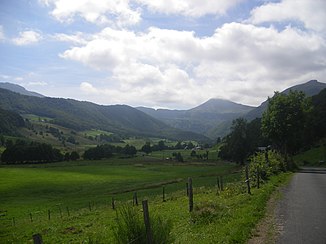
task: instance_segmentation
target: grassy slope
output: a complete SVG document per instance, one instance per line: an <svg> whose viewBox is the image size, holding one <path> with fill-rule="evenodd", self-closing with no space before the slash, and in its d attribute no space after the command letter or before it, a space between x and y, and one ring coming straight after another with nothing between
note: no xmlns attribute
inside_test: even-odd
<svg viewBox="0 0 326 244"><path fill-rule="evenodd" d="M299 154L294 157L295 162L299 164L297 165L304 165L317 166L321 166L326 165L326 145L322 146L320 146L309 150ZM320 163L321 161L325 162L321 164Z"/></svg>

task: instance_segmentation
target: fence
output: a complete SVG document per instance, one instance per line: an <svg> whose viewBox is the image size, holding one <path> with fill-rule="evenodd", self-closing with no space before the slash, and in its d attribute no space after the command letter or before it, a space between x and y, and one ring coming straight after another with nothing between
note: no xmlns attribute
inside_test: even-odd
<svg viewBox="0 0 326 244"><path fill-rule="evenodd" d="M1 211L0 216L1 224L10 225L14 227L20 222L31 222L31 223L46 219L48 221L55 219L66 219L70 217L72 213L71 212L72 209L67 206L60 206L60 205L55 208L49 209L45 212L33 212L27 213L28 218L20 218L15 216L9 217L7 211ZM217 189L217 193L222 192L227 186L227 185L231 180L227 181L231 178L233 183L234 179L228 175L217 175L209 177L211 178L210 183ZM189 212L192 212L194 204L193 180L192 178L188 178L187 182L178 182L173 184L180 184L186 185L185 192L188 198L188 206ZM148 243L151 243L149 219L148 202L147 199L145 203L144 200L142 203L144 215L144 221L146 228L147 235L149 235ZM167 201L166 195L168 191L168 185L158 186L157 189L161 189L162 199L162 203ZM121 202L116 200L117 194L114 198L113 195L107 205L107 206L112 205L110 206L114 211ZM90 213L96 209L96 202L89 201L83 209L84 212L86 208ZM136 191L131 194L132 202L133 207L138 205L138 199L140 191ZM247 166L245 171L247 190L250 195L250 179L248 167ZM42 243L42 238L40 234L34 234L33 239L34 243ZM257 171L257 188L259 188L259 171ZM81 211L81 209L76 209L72 212ZM195 179L200 181L200 177Z"/></svg>

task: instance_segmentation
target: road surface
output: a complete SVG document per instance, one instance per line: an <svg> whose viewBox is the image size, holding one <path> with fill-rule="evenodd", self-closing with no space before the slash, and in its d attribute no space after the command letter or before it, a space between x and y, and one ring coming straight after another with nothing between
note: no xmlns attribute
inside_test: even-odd
<svg viewBox="0 0 326 244"><path fill-rule="evenodd" d="M295 174L290 184L284 189L283 196L276 209L276 218L280 232L277 243L286 244L296 243L297 244L326 244L326 169L310 168L305 168L300 172Z"/></svg>

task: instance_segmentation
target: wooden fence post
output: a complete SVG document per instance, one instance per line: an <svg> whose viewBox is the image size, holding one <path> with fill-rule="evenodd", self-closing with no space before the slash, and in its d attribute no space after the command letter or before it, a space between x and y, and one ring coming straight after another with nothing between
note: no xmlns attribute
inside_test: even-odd
<svg viewBox="0 0 326 244"><path fill-rule="evenodd" d="M220 189L220 179L218 175L216 179L217 183L217 187L219 191Z"/></svg>
<svg viewBox="0 0 326 244"><path fill-rule="evenodd" d="M134 205L138 206L138 203L137 192L134 192L133 197L133 206L136 206Z"/></svg>
<svg viewBox="0 0 326 244"><path fill-rule="evenodd" d="M189 190L188 188L189 197L188 195L189 199L189 212L192 212L193 210L193 193L192 182L192 178L188 178L188 186Z"/></svg>
<svg viewBox="0 0 326 244"><path fill-rule="evenodd" d="M33 222L32 212L31 214L30 212L30 221Z"/></svg>
<svg viewBox="0 0 326 244"><path fill-rule="evenodd" d="M165 201L165 187L163 185L162 192L162 197L164 203Z"/></svg>
<svg viewBox="0 0 326 244"><path fill-rule="evenodd" d="M60 217L62 220L63 215L62 217L62 211L60 206L59 207Z"/></svg>
<svg viewBox="0 0 326 244"><path fill-rule="evenodd" d="M186 184L186 192L187 198L189 195L189 187L187 182Z"/></svg>
<svg viewBox="0 0 326 244"><path fill-rule="evenodd" d="M51 218L51 212L52 211L48 210L48 220L52 219Z"/></svg>
<svg viewBox="0 0 326 244"><path fill-rule="evenodd" d="M258 167L257 169L257 187L259 190L260 186L260 171Z"/></svg>
<svg viewBox="0 0 326 244"><path fill-rule="evenodd" d="M42 238L40 234L34 234L33 236L33 240L34 244L42 244L43 243Z"/></svg>
<svg viewBox="0 0 326 244"><path fill-rule="evenodd" d="M112 198L111 204L112 206L113 211L115 208L115 201L113 197Z"/></svg>
<svg viewBox="0 0 326 244"><path fill-rule="evenodd" d="M224 186L223 177L222 175L220 178L220 183L221 191L225 190L224 189Z"/></svg>
<svg viewBox="0 0 326 244"><path fill-rule="evenodd" d="M144 220L146 231L146 236L147 242L148 244L152 244L153 242L153 238L150 223L149 213L148 206L148 202L149 201L146 200L142 201L143 210Z"/></svg>
<svg viewBox="0 0 326 244"><path fill-rule="evenodd" d="M249 168L247 164L245 170L246 178L247 188L248 194L251 194L250 185L249 172Z"/></svg>

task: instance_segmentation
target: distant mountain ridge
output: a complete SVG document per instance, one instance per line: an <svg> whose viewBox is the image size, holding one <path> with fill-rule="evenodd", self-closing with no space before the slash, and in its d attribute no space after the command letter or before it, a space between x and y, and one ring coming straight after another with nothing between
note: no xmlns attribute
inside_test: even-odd
<svg viewBox="0 0 326 244"><path fill-rule="evenodd" d="M187 110L182 110L154 109L143 107L138 107L137 109L176 128L184 130L188 130L193 132L200 133L212 138L211 136L211 132L217 125L227 121L231 120L240 116L255 108L253 107L244 105L221 99L211 99L206 102L194 108Z"/></svg>
<svg viewBox="0 0 326 244"><path fill-rule="evenodd" d="M309 97L316 95L324 89L326 88L326 84L324 83L319 82L316 80L310 80L308 82L290 87L280 93L289 94L290 90L295 91L301 91L303 92ZM261 105L249 112L244 116L244 118L250 121L256 118L261 118L264 111L267 109L268 105L268 100L265 100Z"/></svg>
<svg viewBox="0 0 326 244"><path fill-rule="evenodd" d="M23 95L39 97L45 97L44 95L34 92L26 90L25 88L19 85L10 83L8 82L0 82L0 88L10 90L10 91L18 93Z"/></svg>
<svg viewBox="0 0 326 244"><path fill-rule="evenodd" d="M155 137L179 140L193 140L206 141L209 139L202 135L177 129L167 125L161 121L151 117L144 113L136 109L126 105L119 105L103 106L88 102L82 102L71 99L56 98L29 96L23 95L4 89L0 89L0 107L6 110L13 111L19 114L32 114L51 118L53 123L79 131L93 129L99 129L123 135L136 136Z"/></svg>

